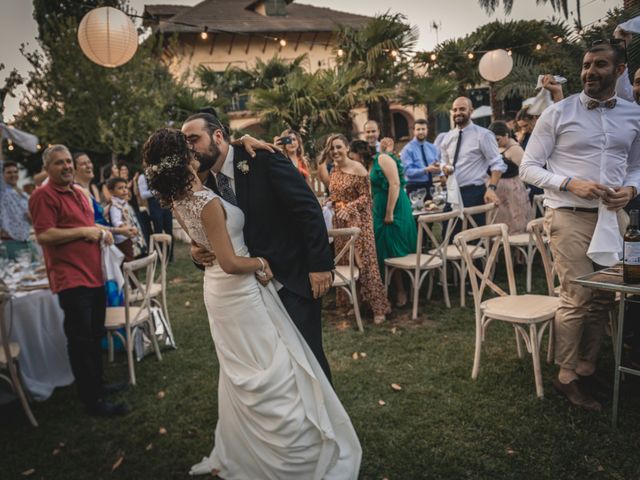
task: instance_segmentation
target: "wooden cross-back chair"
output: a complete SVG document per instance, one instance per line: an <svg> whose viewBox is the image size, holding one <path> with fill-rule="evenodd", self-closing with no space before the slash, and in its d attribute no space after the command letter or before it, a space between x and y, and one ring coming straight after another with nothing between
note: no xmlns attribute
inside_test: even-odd
<svg viewBox="0 0 640 480"><path fill-rule="evenodd" d="M28 419L33 426L37 428L38 424L31 410L28 400L26 391L23 384L18 361L20 354L20 346L18 343L9 341L9 335L4 313L5 309L5 305L8 299L8 294L0 290L0 372L6 370L8 375L0 373L0 378L9 384L14 393L16 394L25 413Z"/></svg>
<svg viewBox="0 0 640 480"><path fill-rule="evenodd" d="M357 282L360 276L359 268L356 264L355 251L355 243L360 233L360 228L346 228L332 229L328 231L329 237L334 240L334 245L336 244L335 239L348 237L342 247L336 253L334 260L335 267L332 287L339 288L346 292L350 300L353 305L357 326L360 332L364 332L359 306L357 294ZM348 263L342 266L340 263L345 257Z"/></svg>
<svg viewBox="0 0 640 480"><path fill-rule="evenodd" d="M155 251L146 257L128 262L123 263L123 272L125 277L124 292L124 306L118 307L107 307L105 326L107 330L107 336L110 359L113 359L113 335L117 336L125 347L129 371L129 380L132 385L136 385L135 366L133 355L134 345L133 331L134 327L147 325L152 344L158 360L163 360L155 333L155 327L151 311L151 292L158 253ZM141 272L145 272L145 283L141 278ZM126 331L123 336L118 330L122 328Z"/></svg>
<svg viewBox="0 0 640 480"><path fill-rule="evenodd" d="M551 328L559 302L559 297L545 295L517 294L507 227L505 224L496 224L469 229L456 235L454 242L459 248L468 266L474 302L476 331L475 338L475 349L472 373L472 378L477 379L480 367L481 349L486 336L487 329L491 322L498 320L512 325L515 331L517 352L519 357L523 357L519 338L524 340L527 349L532 357L537 397L543 398L542 376L540 362L540 349L545 330ZM482 272L474 263L470 253L475 246L472 242L485 240L487 245L491 245L486 262ZM502 252L507 276L508 292L501 288L493 279L493 268L500 252ZM483 301L487 289L498 296ZM547 360L551 361L551 346L550 344Z"/></svg>
<svg viewBox="0 0 640 480"><path fill-rule="evenodd" d="M427 276L429 276L429 282L427 298L430 299L433 287L433 272L439 271L443 290L443 294L447 308L451 307L448 291L446 255L445 251L448 247L451 235L459 219L459 211L453 211L436 214L421 215L418 219L418 232L415 252L405 256L385 259L385 292L388 293L388 288L391 281L391 277L396 270L406 273L411 280L412 296L412 319L416 319L418 315L419 295L419 290ZM432 229L437 222L447 226L442 233L442 238L438 239ZM425 253L422 252L423 240L425 233L434 248Z"/></svg>

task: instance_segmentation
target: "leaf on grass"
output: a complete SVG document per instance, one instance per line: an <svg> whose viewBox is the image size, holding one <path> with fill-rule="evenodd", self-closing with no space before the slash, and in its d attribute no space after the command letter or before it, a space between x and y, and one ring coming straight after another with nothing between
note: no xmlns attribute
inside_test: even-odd
<svg viewBox="0 0 640 480"><path fill-rule="evenodd" d="M33 475L36 471L33 467L22 472L21 473L22 476L29 476Z"/></svg>
<svg viewBox="0 0 640 480"><path fill-rule="evenodd" d="M397 332L397 327L392 327L394 328L390 328L392 329L390 330L392 334L396 334Z"/></svg>
<svg viewBox="0 0 640 480"><path fill-rule="evenodd" d="M118 455L118 457L112 466L112 472L114 471L121 466L124 460L124 452L119 452Z"/></svg>
<svg viewBox="0 0 640 480"><path fill-rule="evenodd" d="M358 360L359 356L358 352L354 352L352 355L352 359L357 360Z"/></svg>
<svg viewBox="0 0 640 480"><path fill-rule="evenodd" d="M60 448L54 448L52 452L52 455L55 456L59 454L61 450Z"/></svg>
<svg viewBox="0 0 640 480"><path fill-rule="evenodd" d="M597 471L601 472L605 470L603 466L602 465L598 465L597 467Z"/></svg>
<svg viewBox="0 0 640 480"><path fill-rule="evenodd" d="M386 404L386 402L384 400L380 399L379 401L378 399L378 404L381 406L385 406Z"/></svg>
<svg viewBox="0 0 640 480"><path fill-rule="evenodd" d="M401 391L402 389L402 388L399 384L395 383L393 383L389 386L395 391Z"/></svg>
<svg viewBox="0 0 640 480"><path fill-rule="evenodd" d="M507 455L513 455L517 452L516 451L509 447L506 450Z"/></svg>
<svg viewBox="0 0 640 480"><path fill-rule="evenodd" d="M166 435L168 433L165 427L161 427L160 426L158 434L159 433L161 435Z"/></svg>
<svg viewBox="0 0 640 480"><path fill-rule="evenodd" d="M169 281L170 284L180 284L184 282L186 280L182 277L176 277Z"/></svg>
<svg viewBox="0 0 640 480"><path fill-rule="evenodd" d="M66 444L64 443L66 442L61 442L63 441L59 442L58 447L60 448L64 448Z"/></svg>
<svg viewBox="0 0 640 480"><path fill-rule="evenodd" d="M156 397L158 400L162 400L165 396L165 392L163 391L159 391L156 396Z"/></svg>
<svg viewBox="0 0 640 480"><path fill-rule="evenodd" d="M153 443L149 443L145 448L146 451L149 451L153 449Z"/></svg>
<svg viewBox="0 0 640 480"><path fill-rule="evenodd" d="M362 358L366 358L367 356L368 355L364 352L360 352L360 357Z"/></svg>
<svg viewBox="0 0 640 480"><path fill-rule="evenodd" d="M185 307L189 307L191 306L191 302L187 300L188 301L185 301L184 305Z"/></svg>

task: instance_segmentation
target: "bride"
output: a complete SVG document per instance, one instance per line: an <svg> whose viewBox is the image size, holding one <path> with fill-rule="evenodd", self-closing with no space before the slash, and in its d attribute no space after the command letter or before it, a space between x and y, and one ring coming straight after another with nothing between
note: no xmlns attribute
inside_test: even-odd
<svg viewBox="0 0 640 480"><path fill-rule="evenodd" d="M215 445L210 455L191 468L190 475L215 473L225 479L357 479L362 451L351 421L311 351L285 310L270 279L273 275L265 258L250 257L243 238L244 215L241 210L204 187L197 177L198 163L189 149L184 135L179 130L159 129L147 140L144 150L145 174L151 188L163 204L171 206L177 219L193 241L215 253L217 261L204 272L204 299L219 364L218 405L218 421L215 431Z"/></svg>

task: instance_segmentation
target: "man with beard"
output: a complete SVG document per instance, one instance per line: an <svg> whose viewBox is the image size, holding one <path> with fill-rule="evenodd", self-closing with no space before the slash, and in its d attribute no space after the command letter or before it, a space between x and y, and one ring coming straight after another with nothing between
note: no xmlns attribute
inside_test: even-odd
<svg viewBox="0 0 640 480"><path fill-rule="evenodd" d="M441 167L444 175L454 175L461 194L463 206L468 207L481 205L485 203L499 203L496 191L502 174L507 168L499 151L495 135L487 129L474 124L471 120L471 115L473 111L471 99L465 97L458 97L453 103L451 113L456 127L448 132L441 145ZM479 226L485 224L485 215L478 215L475 219ZM488 170L491 174L488 185L485 183ZM451 204L446 204L445 211L451 210ZM457 225L454 231L454 236L461 226Z"/></svg>
<svg viewBox="0 0 640 480"><path fill-rule="evenodd" d="M561 286L560 296L561 302L555 318L555 362L559 367L558 377L553 382L555 388L573 404L590 410L599 411L602 405L593 397L604 387L595 374L597 357L605 324L614 299L613 294L574 285L571 280L592 272L597 268L586 254L598 220L598 209L600 202L610 210L619 211L635 196L640 185L640 117L637 106L615 96L616 81L625 69L625 51L617 45L604 43L590 47L584 55L581 74L583 91L551 106L544 111L536 124L520 168L521 179L545 189L545 224Z"/></svg>
<svg viewBox="0 0 640 480"><path fill-rule="evenodd" d="M321 320L322 297L332 285L333 257L329 245L327 232L319 202L291 161L280 153L258 150L252 158L243 146L230 145L227 131L212 113L197 113L186 120L181 130L201 163L199 175L204 184L226 200L240 208L245 215L244 237L252 256L266 257L274 274L275 284L284 306L330 380L330 367L323 351ZM207 265L213 261L212 253L193 245L192 256L200 264Z"/></svg>
<svg viewBox="0 0 640 480"><path fill-rule="evenodd" d="M432 174L439 174L440 170L439 166L440 154L439 149L427 141L428 128L427 121L423 119L417 119L414 125L414 137L402 150L400 154L406 180L407 180L406 189L407 195L420 188L426 189L427 194L427 198L431 198L430 193L430 189L432 185Z"/></svg>

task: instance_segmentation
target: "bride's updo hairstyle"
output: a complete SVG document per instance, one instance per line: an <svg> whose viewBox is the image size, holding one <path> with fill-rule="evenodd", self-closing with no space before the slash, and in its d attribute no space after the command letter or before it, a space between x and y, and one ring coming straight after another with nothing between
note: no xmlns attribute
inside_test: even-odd
<svg viewBox="0 0 640 480"><path fill-rule="evenodd" d="M164 207L170 207L174 201L191 191L191 183L194 178L192 171L188 168L191 158L190 150L187 143L186 138L182 132L176 129L161 128L155 131L146 141L143 148L143 163L145 168L144 172L149 186Z"/></svg>

